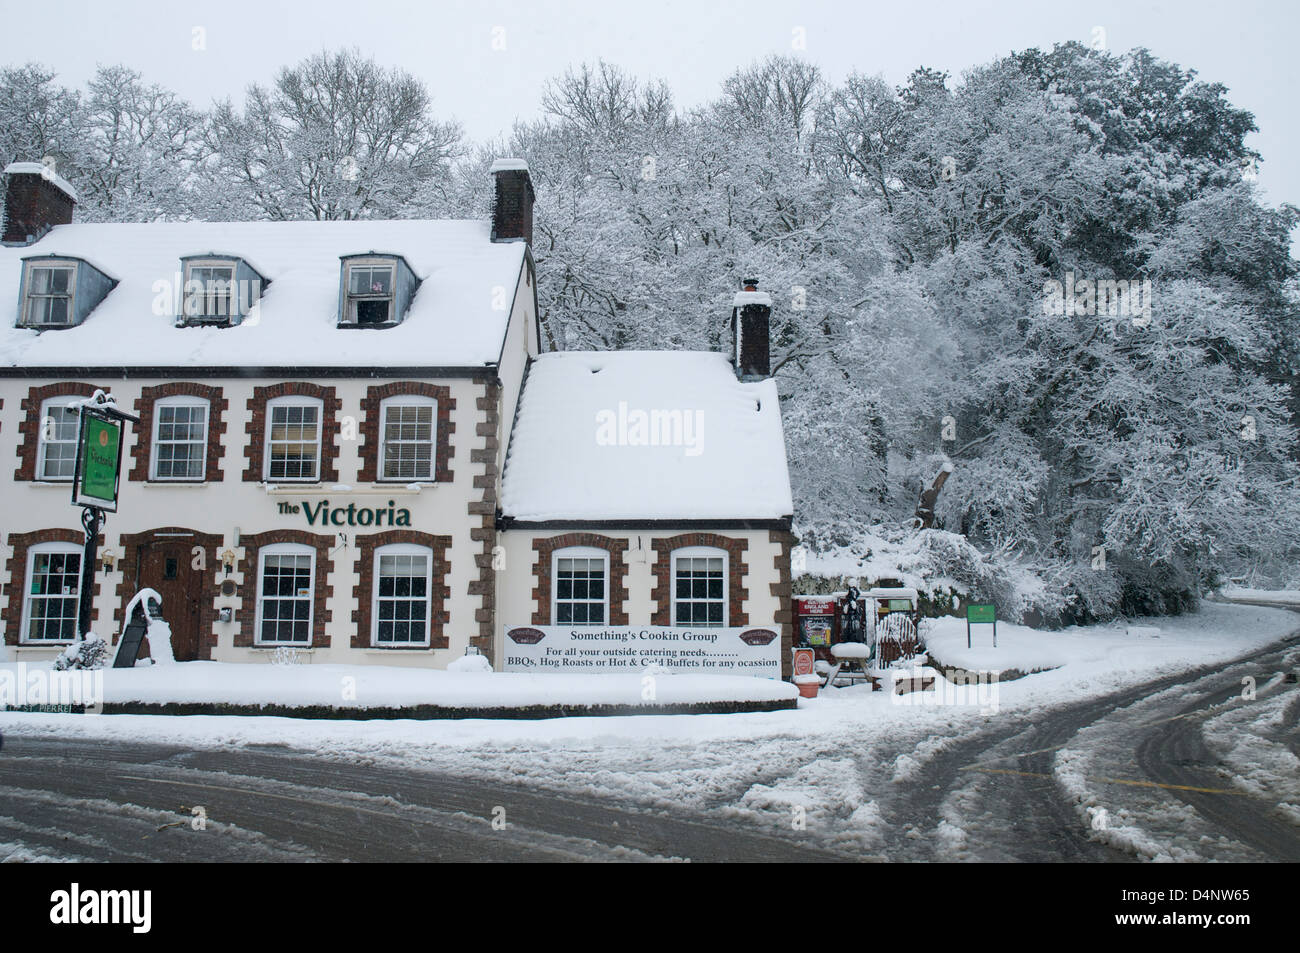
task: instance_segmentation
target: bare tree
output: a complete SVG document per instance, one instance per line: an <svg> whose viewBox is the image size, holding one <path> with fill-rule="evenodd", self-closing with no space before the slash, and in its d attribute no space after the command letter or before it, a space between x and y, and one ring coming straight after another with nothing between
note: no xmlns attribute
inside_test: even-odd
<svg viewBox="0 0 1300 953"><path fill-rule="evenodd" d="M281 69L271 89L251 85L242 115L229 101L216 106L206 133L215 183L235 186L254 213L273 219L313 218L323 220L400 216L408 211L411 202L436 181L448 179L448 163L460 154L462 134L459 124L433 119L429 92L418 79L400 70L386 70L354 50L318 54L291 68ZM213 195L217 214L239 214L239 208L220 208L224 197Z"/></svg>
<svg viewBox="0 0 1300 953"><path fill-rule="evenodd" d="M56 159L60 173L72 172L83 156L81 141L83 131L79 94L54 84L56 73L39 64L29 63L24 66L0 69L0 168L14 161L39 161L48 156Z"/></svg>
<svg viewBox="0 0 1300 953"><path fill-rule="evenodd" d="M86 111L88 161L81 177L84 204L89 218L118 221L141 220L189 213L186 183L199 156L203 130L202 116L174 93L156 85L145 85L139 72L120 66L99 67L90 83Z"/></svg>
<svg viewBox="0 0 1300 953"><path fill-rule="evenodd" d="M782 124L798 138L810 131L818 104L824 94L825 84L817 66L794 57L772 55L763 62L736 72L723 83L723 100L734 109L736 118L747 125Z"/></svg>

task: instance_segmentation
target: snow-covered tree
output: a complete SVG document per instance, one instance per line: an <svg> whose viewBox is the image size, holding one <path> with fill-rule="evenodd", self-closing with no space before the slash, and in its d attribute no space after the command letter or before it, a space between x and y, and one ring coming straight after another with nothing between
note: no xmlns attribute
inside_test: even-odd
<svg viewBox="0 0 1300 953"><path fill-rule="evenodd" d="M206 130L206 144L211 157L206 169L212 181L206 209L214 216L328 220L403 216L420 193L448 175L448 163L460 153L462 132L457 124L434 119L430 93L418 79L398 69L385 69L353 50L318 54L293 67L281 69L271 87L250 85L242 112L228 100L215 106Z"/></svg>

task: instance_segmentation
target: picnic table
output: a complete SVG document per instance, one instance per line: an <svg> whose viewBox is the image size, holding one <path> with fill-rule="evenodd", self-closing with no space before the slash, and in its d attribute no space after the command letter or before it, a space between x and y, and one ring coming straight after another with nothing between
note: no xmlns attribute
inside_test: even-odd
<svg viewBox="0 0 1300 953"><path fill-rule="evenodd" d="M866 682L873 681L867 666L874 652L873 645L862 642L840 642L829 647L834 660L822 687L833 687L837 678L843 677L851 684L861 681Z"/></svg>

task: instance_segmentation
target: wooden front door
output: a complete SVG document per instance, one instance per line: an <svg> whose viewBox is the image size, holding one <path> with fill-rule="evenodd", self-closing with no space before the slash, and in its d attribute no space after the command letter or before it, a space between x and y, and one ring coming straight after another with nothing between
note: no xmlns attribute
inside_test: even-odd
<svg viewBox="0 0 1300 953"><path fill-rule="evenodd" d="M193 568L194 537L172 539L160 538L137 547L137 572L136 589L153 588L162 597L162 616L171 628L173 654L177 661L198 660L200 640L200 610L204 573Z"/></svg>

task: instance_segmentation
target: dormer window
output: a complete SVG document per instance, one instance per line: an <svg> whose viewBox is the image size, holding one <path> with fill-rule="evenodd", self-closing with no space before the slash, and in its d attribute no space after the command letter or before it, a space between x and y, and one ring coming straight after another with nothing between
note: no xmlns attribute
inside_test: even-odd
<svg viewBox="0 0 1300 953"><path fill-rule="evenodd" d="M235 266L233 262L187 261L183 315L190 320L226 322L235 310L234 294L235 286Z"/></svg>
<svg viewBox="0 0 1300 953"><path fill-rule="evenodd" d="M267 282L260 273L239 257L209 253L182 259L184 274L177 322L181 325L212 325L226 327L240 324L258 304Z"/></svg>
<svg viewBox="0 0 1300 953"><path fill-rule="evenodd" d="M393 262L362 261L348 263L346 322L359 325L379 325L394 321L394 266Z"/></svg>
<svg viewBox="0 0 1300 953"><path fill-rule="evenodd" d="M27 263L26 290L23 314L23 324L29 327L67 327L74 323L74 299L77 263L73 262L59 262L44 261Z"/></svg>
<svg viewBox="0 0 1300 953"><path fill-rule="evenodd" d="M17 326L40 331L71 328L79 326L116 286L117 281L83 259L55 254L23 258Z"/></svg>
<svg viewBox="0 0 1300 953"><path fill-rule="evenodd" d="M340 289L339 326L357 328L386 328L395 326L402 321L414 297L419 282L403 256L370 251L362 254L343 256Z"/></svg>

